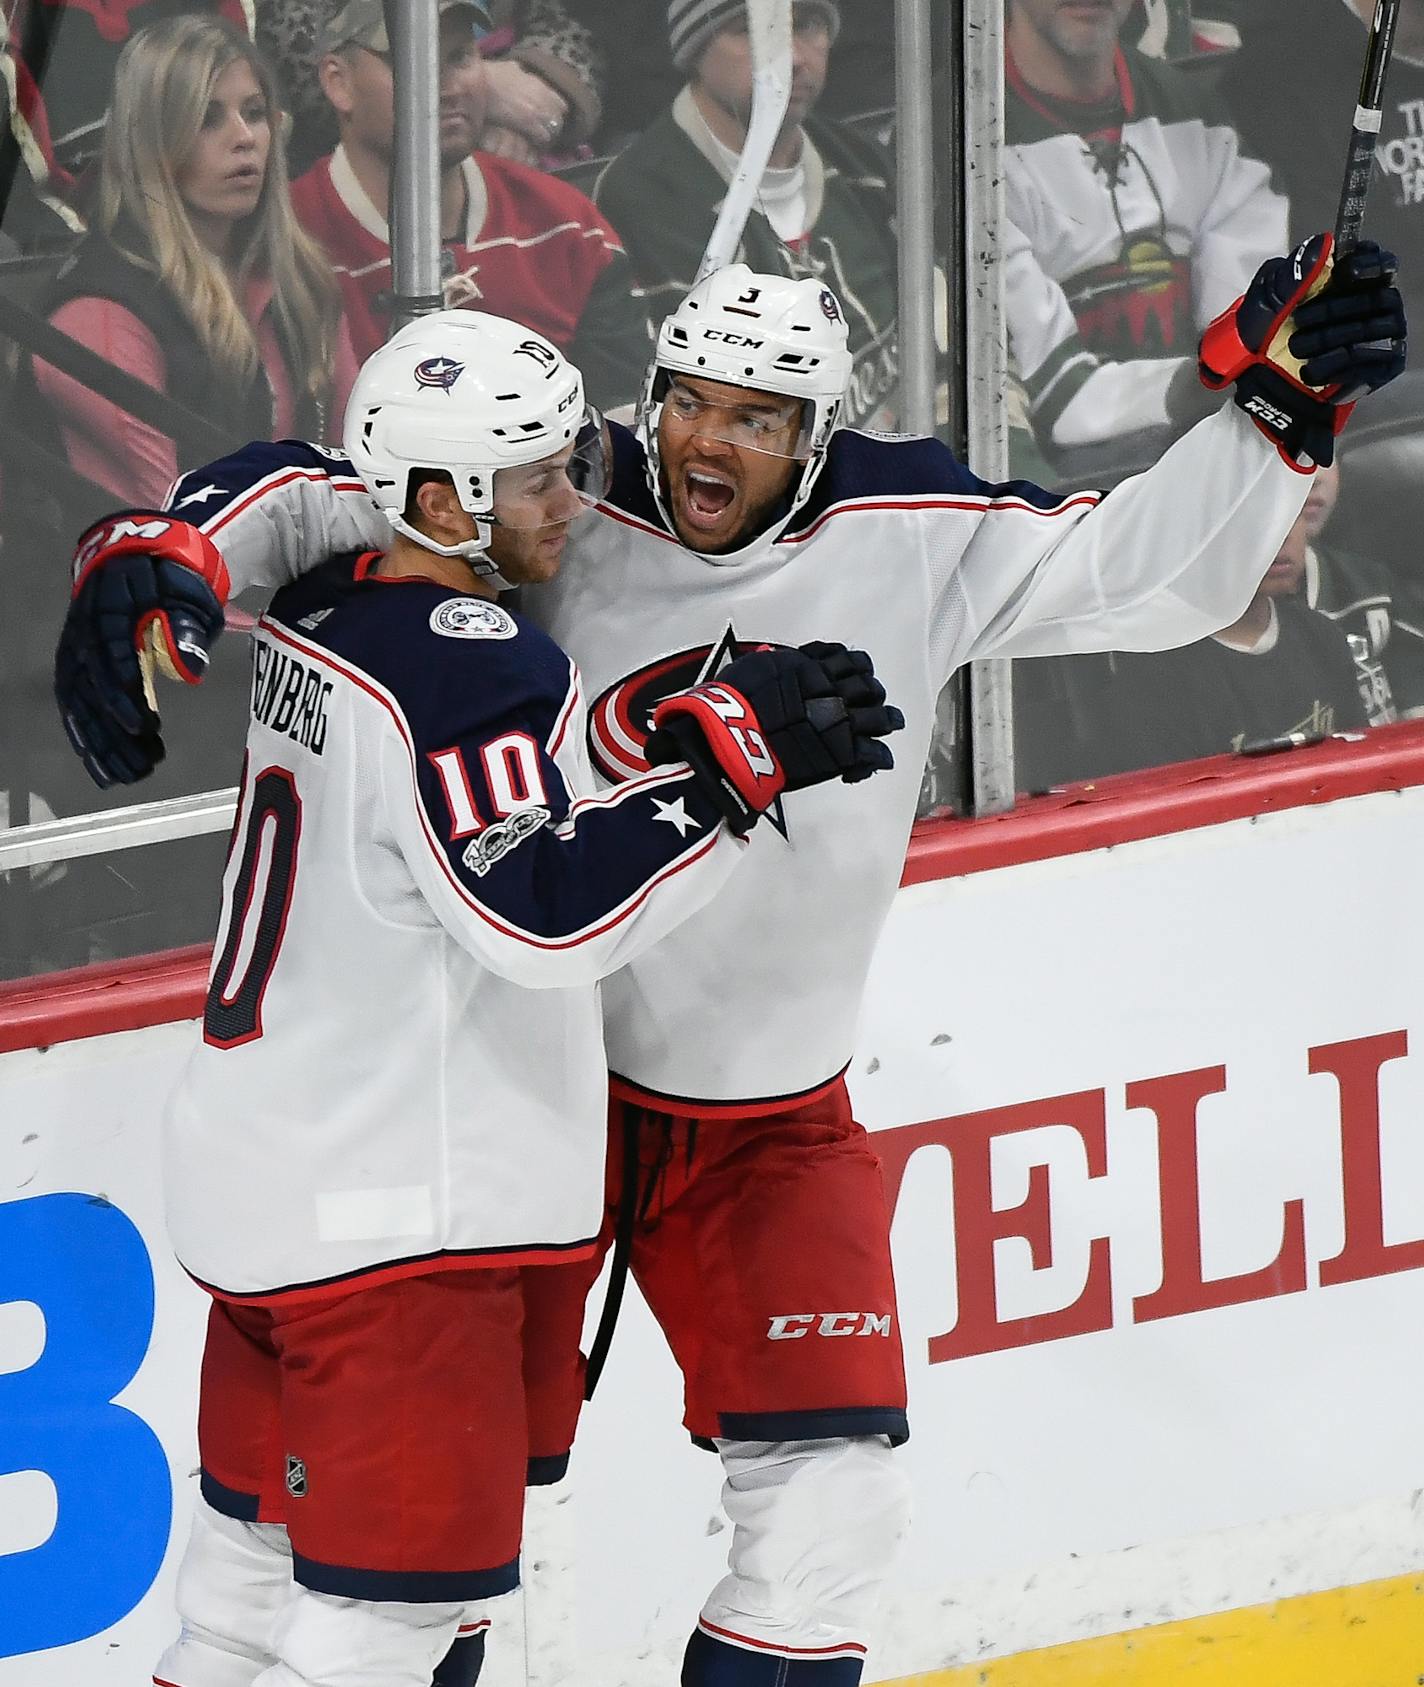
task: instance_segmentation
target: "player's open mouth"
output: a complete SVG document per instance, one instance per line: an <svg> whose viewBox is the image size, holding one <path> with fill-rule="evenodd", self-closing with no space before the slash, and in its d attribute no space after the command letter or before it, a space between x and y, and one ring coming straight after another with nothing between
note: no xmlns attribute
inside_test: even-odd
<svg viewBox="0 0 1424 1687"><path fill-rule="evenodd" d="M702 525L715 525L737 497L735 484L723 477L703 471L688 469L685 474L684 483L687 502L694 518Z"/></svg>

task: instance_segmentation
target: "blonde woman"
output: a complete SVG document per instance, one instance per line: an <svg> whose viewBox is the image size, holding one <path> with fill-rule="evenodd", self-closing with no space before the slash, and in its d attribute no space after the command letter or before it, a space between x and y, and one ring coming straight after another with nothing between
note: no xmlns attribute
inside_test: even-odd
<svg viewBox="0 0 1424 1687"><path fill-rule="evenodd" d="M117 65L112 109L103 139L96 213L90 231L58 277L48 308L53 325L228 432L235 445L257 437L337 438L355 367L337 287L325 258L294 221L278 127L278 102L271 71L250 41L220 18L184 14L142 30L127 43ZM187 446L183 421L175 420L170 438L37 359L35 381L53 408L73 467L130 505L159 503L179 469L212 453Z"/></svg>

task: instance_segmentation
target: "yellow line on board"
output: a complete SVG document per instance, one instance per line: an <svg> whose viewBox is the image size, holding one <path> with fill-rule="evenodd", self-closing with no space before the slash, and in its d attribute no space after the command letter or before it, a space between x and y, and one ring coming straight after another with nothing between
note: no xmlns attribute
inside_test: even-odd
<svg viewBox="0 0 1424 1687"><path fill-rule="evenodd" d="M1424 1682L1424 1575L1409 1575L1054 1647L883 1683L878 1687L1172 1687L1185 1681L1192 1687L1417 1687Z"/></svg>

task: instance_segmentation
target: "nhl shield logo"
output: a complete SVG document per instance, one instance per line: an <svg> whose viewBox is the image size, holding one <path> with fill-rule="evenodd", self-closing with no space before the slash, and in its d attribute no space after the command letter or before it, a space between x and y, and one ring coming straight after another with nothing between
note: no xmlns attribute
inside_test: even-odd
<svg viewBox="0 0 1424 1687"><path fill-rule="evenodd" d="M293 1455L287 1455L286 1460L285 1487L292 1497L305 1497L308 1491L308 1478L304 1460Z"/></svg>

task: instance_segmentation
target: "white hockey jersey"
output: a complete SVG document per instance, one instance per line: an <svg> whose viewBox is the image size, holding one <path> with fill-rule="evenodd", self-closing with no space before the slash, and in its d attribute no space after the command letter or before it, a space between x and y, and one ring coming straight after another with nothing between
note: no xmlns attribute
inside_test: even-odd
<svg viewBox="0 0 1424 1687"><path fill-rule="evenodd" d="M1269 166L1245 151L1227 114L1202 80L1131 49L1122 49L1117 62L1119 96L1109 117L1066 101L1050 107L1020 76L1011 58L1007 68L1004 280L1010 344L1039 435L1062 447L1080 446L1168 424L1167 390L1186 358L1195 361L1201 330L1245 291L1261 262L1288 247L1288 202L1273 188Z"/></svg>
<svg viewBox="0 0 1424 1687"><path fill-rule="evenodd" d="M279 594L254 637L253 714L202 1034L168 1110L165 1173L170 1227L179 1259L197 1279L226 1296L312 1292L345 1282L466 1265L532 1263L587 1253L600 1227L607 1100L598 981L710 898L745 852L683 763L594 795L577 670L546 634L491 602L424 581L371 576L372 557L335 559Z"/></svg>
<svg viewBox="0 0 1424 1687"><path fill-rule="evenodd" d="M605 983L606 1043L615 1092L672 1110L707 1114L769 1110L825 1088L849 1063L870 956L899 881L940 692L954 669L971 659L1173 647L1206 636L1240 615L1304 503L1310 478L1290 468L1240 411L1230 404L1177 443L1152 470L1112 491L1057 499L1023 483L994 488L975 478L937 441L836 433L812 499L795 515L735 554L711 558L687 552L671 535L646 484L644 455L631 433L616 429L614 486L598 510L573 532L559 579L527 596L525 606L577 659L589 686L589 746L595 766L608 778L640 770L650 704L716 668L748 643L836 639L867 649L908 726L891 740L897 767L860 785L803 791L787 804L780 837L763 823L742 870L705 909ZM204 525L240 586L279 584L332 546L386 542L381 519L347 464L301 444L257 445L180 481L170 507Z"/></svg>

